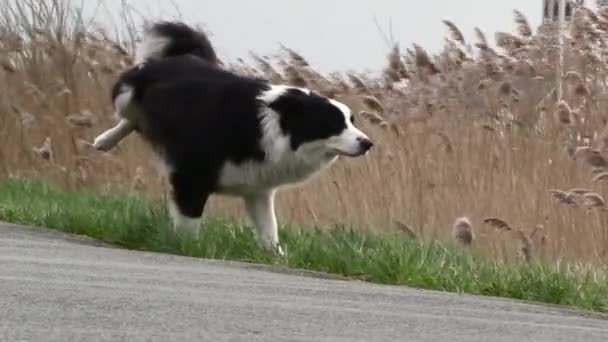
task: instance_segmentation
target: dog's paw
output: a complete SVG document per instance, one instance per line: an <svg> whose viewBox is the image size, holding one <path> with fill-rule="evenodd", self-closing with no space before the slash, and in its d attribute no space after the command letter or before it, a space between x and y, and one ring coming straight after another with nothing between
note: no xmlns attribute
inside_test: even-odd
<svg viewBox="0 0 608 342"><path fill-rule="evenodd" d="M273 253L281 257L285 257L285 254L283 250L278 242L269 241L265 240L258 240L258 243L261 248L265 250Z"/></svg>
<svg viewBox="0 0 608 342"><path fill-rule="evenodd" d="M108 139L102 135L100 135L95 139L93 143L93 147L97 150L104 152L106 152L112 149L115 145L115 144L112 139Z"/></svg>
<svg viewBox="0 0 608 342"><path fill-rule="evenodd" d="M277 243L273 245L266 245L268 249L275 253L277 256L281 257L285 257L285 254L280 244Z"/></svg>

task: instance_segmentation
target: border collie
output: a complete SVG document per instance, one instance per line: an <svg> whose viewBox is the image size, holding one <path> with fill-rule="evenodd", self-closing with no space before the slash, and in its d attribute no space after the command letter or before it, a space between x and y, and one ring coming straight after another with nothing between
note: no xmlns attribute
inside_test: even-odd
<svg viewBox="0 0 608 342"><path fill-rule="evenodd" d="M147 30L136 54L136 65L121 74L112 91L112 100L118 123L95 139L93 147L104 152L110 150L133 131L138 132L164 162L171 187L170 210L176 232L193 234L198 239L201 217L208 198L212 193L243 197L246 209L256 228L258 240L263 246L272 248L281 254L274 205L275 192L281 187L301 183L331 164L340 156L358 157L366 154L373 144L365 134L354 126L354 118L348 106L333 99L324 97L308 89L286 85L271 84L265 80L241 76L222 68L214 50L206 35L180 22L157 22Z"/></svg>

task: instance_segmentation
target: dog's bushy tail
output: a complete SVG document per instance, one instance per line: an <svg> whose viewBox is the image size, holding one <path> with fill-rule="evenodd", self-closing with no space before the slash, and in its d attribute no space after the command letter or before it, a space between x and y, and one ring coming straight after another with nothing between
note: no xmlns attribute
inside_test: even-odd
<svg viewBox="0 0 608 342"><path fill-rule="evenodd" d="M168 57L190 54L194 55L212 64L218 65L219 61L213 47L205 33L197 30L181 22L173 22L163 21L152 24L144 33L143 39L136 52L135 62L138 64L150 60L160 59Z"/></svg>

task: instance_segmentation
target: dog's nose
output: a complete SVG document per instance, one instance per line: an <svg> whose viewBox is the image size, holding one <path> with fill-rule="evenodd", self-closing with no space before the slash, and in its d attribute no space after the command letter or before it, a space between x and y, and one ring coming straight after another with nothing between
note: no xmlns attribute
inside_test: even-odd
<svg viewBox="0 0 608 342"><path fill-rule="evenodd" d="M358 141L362 151L367 151L371 149L373 145L373 144L369 139L361 137L357 138Z"/></svg>

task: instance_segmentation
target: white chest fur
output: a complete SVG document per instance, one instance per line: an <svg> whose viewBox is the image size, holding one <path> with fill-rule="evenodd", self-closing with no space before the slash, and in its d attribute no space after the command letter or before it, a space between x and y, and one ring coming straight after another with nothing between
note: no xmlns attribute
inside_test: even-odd
<svg viewBox="0 0 608 342"><path fill-rule="evenodd" d="M284 157L279 160L268 160L261 162L250 161L239 164L228 162L224 165L220 173L219 182L219 192L227 194L240 195L254 194L259 192L278 188L284 185L292 185L306 180L325 167L329 166L333 162L334 158L322 158L312 161L305 161L293 155Z"/></svg>

